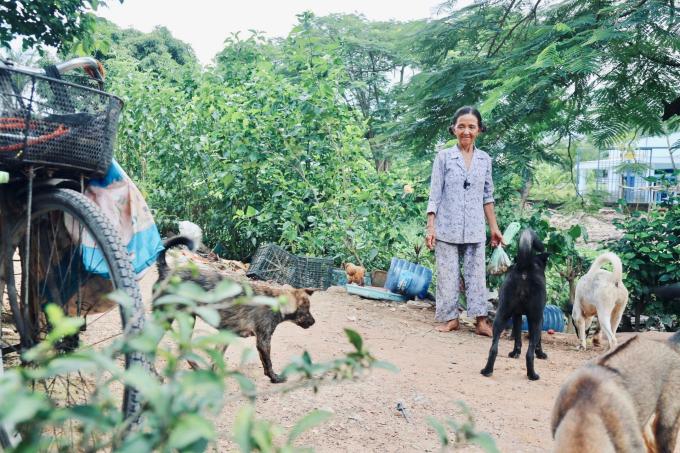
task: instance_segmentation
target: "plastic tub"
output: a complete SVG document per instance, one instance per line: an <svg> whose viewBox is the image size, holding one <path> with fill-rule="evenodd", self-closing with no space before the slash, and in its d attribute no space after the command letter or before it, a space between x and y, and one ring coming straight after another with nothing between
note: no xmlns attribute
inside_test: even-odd
<svg viewBox="0 0 680 453"><path fill-rule="evenodd" d="M354 284L347 284L346 289L349 294L356 295L366 298L380 300L386 300L398 302L405 302L409 299L403 295L394 293L382 288L366 286L362 287Z"/></svg>
<svg viewBox="0 0 680 453"><path fill-rule="evenodd" d="M565 321L563 312L558 306L548 304L544 309L542 330L547 331L551 329L557 332L563 332L565 329ZM528 324L526 316L522 315L522 331L528 331ZM509 329L512 328L512 320L510 320L505 328Z"/></svg>
<svg viewBox="0 0 680 453"><path fill-rule="evenodd" d="M371 272L371 276L372 284L377 287L384 287L386 282L387 276L387 271L381 270L375 270Z"/></svg>

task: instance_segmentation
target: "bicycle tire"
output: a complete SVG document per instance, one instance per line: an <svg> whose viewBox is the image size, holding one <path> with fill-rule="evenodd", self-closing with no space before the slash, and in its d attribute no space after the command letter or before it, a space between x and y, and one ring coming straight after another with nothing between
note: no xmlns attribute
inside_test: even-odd
<svg viewBox="0 0 680 453"><path fill-rule="evenodd" d="M12 443L10 441L10 437L8 433L6 432L4 428L0 427L0 452L13 447Z"/></svg>
<svg viewBox="0 0 680 453"><path fill-rule="evenodd" d="M89 271L85 258L83 237L88 238L105 262L111 288L122 290L128 295L131 303L127 310L119 306L121 334L129 334L141 331L144 324L144 313L141 295L129 257L114 227L97 206L83 195L70 189L53 188L34 195L32 203L29 263L31 267L27 286L23 273L24 258L20 258L21 270L21 285L17 291L22 313L25 287L29 293L29 308L34 310L28 317L33 328L19 333L22 348L29 347L38 343L48 330L43 313L34 307L43 307L46 302L60 302L66 312L75 307L79 313L84 302L82 295L90 283L98 282L96 290L100 289L101 281L107 280L101 276ZM11 232L11 243L5 253L22 256L25 245L26 227L26 208L17 218ZM136 417L131 422L132 427L140 421L138 415L141 404L138 391L126 385L122 391L121 409L125 418ZM93 291L85 318L101 313L96 305L104 302L102 293ZM145 357L138 353L125 353L124 358L125 370L135 363L146 366ZM73 243L73 232L68 230L67 224L78 226L78 243L64 246L63 235L68 233ZM95 323L116 309L114 303L111 308L92 322ZM75 294L71 288L75 277L77 288ZM80 333L76 343L80 343L85 333ZM45 251L45 242L49 245L49 256ZM68 260L68 268L64 270L62 264ZM57 280L62 286L56 288L54 284ZM88 383L83 381L83 388L89 388ZM67 395L64 399L74 399L73 395ZM56 262L55 269L50 273L52 264ZM41 281L37 274L42 274L45 278ZM76 296L76 308L71 302ZM49 387L45 384L44 389L49 392ZM6 282L9 292L10 280ZM64 247L64 252L59 251L59 247ZM54 241L50 244L50 233ZM99 268L99 262L94 267Z"/></svg>

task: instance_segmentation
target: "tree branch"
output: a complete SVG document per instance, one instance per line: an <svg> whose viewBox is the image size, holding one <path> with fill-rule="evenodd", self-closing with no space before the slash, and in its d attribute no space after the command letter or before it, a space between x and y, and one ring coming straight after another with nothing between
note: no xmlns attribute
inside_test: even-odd
<svg viewBox="0 0 680 453"><path fill-rule="evenodd" d="M491 52L495 44L498 37L502 33L505 22L507 18L514 6L517 0L513 0L509 6L506 10L499 24L499 29L493 38L491 42L487 53L487 57L491 57Z"/></svg>
<svg viewBox="0 0 680 453"><path fill-rule="evenodd" d="M514 32L517 27L532 17L535 17L537 9L542 0L537 0L536 4L532 8L528 15L517 22L509 31L498 46L493 52L488 55L489 57L494 56L499 52L502 47Z"/></svg>

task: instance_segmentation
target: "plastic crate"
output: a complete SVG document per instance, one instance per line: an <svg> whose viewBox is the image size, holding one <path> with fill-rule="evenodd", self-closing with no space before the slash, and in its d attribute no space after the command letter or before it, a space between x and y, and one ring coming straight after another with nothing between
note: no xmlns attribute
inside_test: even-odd
<svg viewBox="0 0 680 453"><path fill-rule="evenodd" d="M58 175L73 175L100 176L105 174L111 162L119 118L123 103L119 98L98 90L64 81L26 73L12 68L0 68L0 167L10 170L35 165L51 170Z"/></svg>
<svg viewBox="0 0 680 453"><path fill-rule="evenodd" d="M255 278L263 280L271 280L281 284L288 284L297 288L317 288L326 289L330 286L333 266L333 260L329 258L320 258L294 255L275 244L262 244L256 251L246 275Z"/></svg>

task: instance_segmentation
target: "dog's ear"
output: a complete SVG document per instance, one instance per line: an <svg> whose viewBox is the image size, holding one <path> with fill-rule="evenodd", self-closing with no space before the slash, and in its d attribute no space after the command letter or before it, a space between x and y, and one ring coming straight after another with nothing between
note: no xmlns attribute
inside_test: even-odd
<svg viewBox="0 0 680 453"><path fill-rule="evenodd" d="M285 302L281 303L280 306L281 313L284 315L294 314L297 310L298 304L297 298L294 293L286 293L281 295L285 298Z"/></svg>
<svg viewBox="0 0 680 453"><path fill-rule="evenodd" d="M311 296L317 289L315 288L303 288L304 292Z"/></svg>
<svg viewBox="0 0 680 453"><path fill-rule="evenodd" d="M547 252L543 252L543 253L538 254L538 256L542 261L542 262L547 264L547 262L551 254L552 253Z"/></svg>

